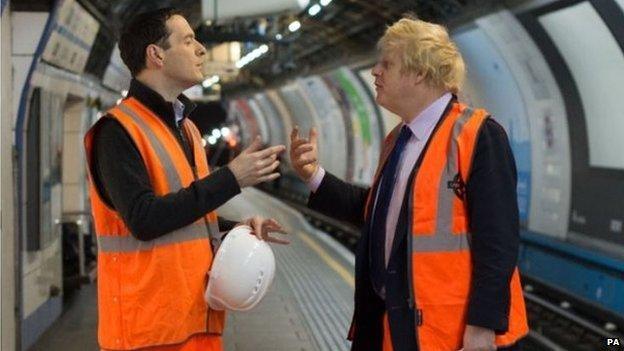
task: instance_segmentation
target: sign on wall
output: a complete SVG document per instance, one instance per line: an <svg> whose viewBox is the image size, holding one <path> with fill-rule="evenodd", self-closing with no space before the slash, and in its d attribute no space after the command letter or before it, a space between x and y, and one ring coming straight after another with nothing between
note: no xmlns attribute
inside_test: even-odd
<svg viewBox="0 0 624 351"><path fill-rule="evenodd" d="M82 73L85 67L92 46L99 29L99 23L80 5L74 0L63 0L58 9L58 13L52 28L52 32L43 52L42 59L49 63L76 73Z"/></svg>

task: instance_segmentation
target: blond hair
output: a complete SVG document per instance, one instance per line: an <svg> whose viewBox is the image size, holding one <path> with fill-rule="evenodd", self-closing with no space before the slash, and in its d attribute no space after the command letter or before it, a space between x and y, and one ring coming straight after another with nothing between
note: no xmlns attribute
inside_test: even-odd
<svg viewBox="0 0 624 351"><path fill-rule="evenodd" d="M387 28L385 33L378 43L378 48L382 51L392 51L400 55L401 67L402 71L423 74L427 83L435 87L442 88L457 94L465 78L465 65L462 57L457 47L450 38L446 28L440 25L411 18L403 18Z"/></svg>

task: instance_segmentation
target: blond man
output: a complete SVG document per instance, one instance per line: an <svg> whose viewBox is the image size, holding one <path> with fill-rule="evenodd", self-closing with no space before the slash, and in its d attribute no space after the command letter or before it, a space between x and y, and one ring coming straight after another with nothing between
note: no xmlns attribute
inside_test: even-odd
<svg viewBox="0 0 624 351"><path fill-rule="evenodd" d="M504 129L483 109L474 109L458 101L457 96L465 76L465 66L460 53L443 26L405 17L389 27L378 43L380 59L373 69L377 103L401 117L401 123L385 138L374 182L370 188L363 188L344 182L323 169L317 161L317 133L312 129L308 138L300 137L297 129L292 131L290 155L294 169L312 190L308 205L313 209L361 227L361 234L356 253L355 311L349 334L353 350L412 350L433 351L518 350L521 346L519 341L528 331L525 308L516 265L519 241L519 227L516 197L516 170L513 155Z"/></svg>

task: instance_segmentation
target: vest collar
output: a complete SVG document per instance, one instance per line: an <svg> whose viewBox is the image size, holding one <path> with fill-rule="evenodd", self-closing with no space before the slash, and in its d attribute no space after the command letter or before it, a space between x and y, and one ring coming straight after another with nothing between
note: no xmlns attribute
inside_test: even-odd
<svg viewBox="0 0 624 351"><path fill-rule="evenodd" d="M136 79L132 79L127 96L135 98L166 123L167 125L175 130L177 127L173 105L173 103L167 101L158 93ZM184 118L188 117L191 112L196 108L196 104L194 103L183 94L180 94L177 98L184 106Z"/></svg>

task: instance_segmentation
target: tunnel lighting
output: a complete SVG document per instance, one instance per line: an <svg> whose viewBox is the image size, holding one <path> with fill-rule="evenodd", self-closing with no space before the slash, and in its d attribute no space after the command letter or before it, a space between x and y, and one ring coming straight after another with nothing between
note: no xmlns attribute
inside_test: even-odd
<svg viewBox="0 0 624 351"><path fill-rule="evenodd" d="M332 0L320 0L320 3L322 6L326 6L332 2Z"/></svg>
<svg viewBox="0 0 624 351"><path fill-rule="evenodd" d="M202 86L205 88L208 88L213 85L219 82L220 78L218 77L220 76L214 75L213 76L207 79L202 82Z"/></svg>
<svg viewBox="0 0 624 351"><path fill-rule="evenodd" d="M208 142L211 146L212 145L216 144L217 138L213 137L215 136L212 136L212 135L208 137Z"/></svg>
<svg viewBox="0 0 624 351"><path fill-rule="evenodd" d="M215 128L215 129L212 130L212 136L218 139L219 138L221 137L221 133L220 130Z"/></svg>
<svg viewBox="0 0 624 351"><path fill-rule="evenodd" d="M320 12L321 11L321 7L319 4L315 4L308 9L308 13L310 16L314 16Z"/></svg>
<svg viewBox="0 0 624 351"><path fill-rule="evenodd" d="M121 97L126 97L128 93L128 90L122 90L121 95L123 96Z"/></svg>
<svg viewBox="0 0 624 351"><path fill-rule="evenodd" d="M116 101L116 105L119 105L122 101L124 99L119 98L121 99L119 99Z"/></svg>
<svg viewBox="0 0 624 351"><path fill-rule="evenodd" d="M301 24L297 19L289 24L288 29L292 32L296 32L301 26Z"/></svg>
<svg viewBox="0 0 624 351"><path fill-rule="evenodd" d="M226 127L222 127L220 131L222 136L225 138L227 138L230 134L230 129Z"/></svg>
<svg viewBox="0 0 624 351"><path fill-rule="evenodd" d="M236 67L240 69L248 64L252 61L258 58L263 55L269 51L269 47L265 44L263 44L247 54L242 58L238 61L236 63Z"/></svg>
<svg viewBox="0 0 624 351"><path fill-rule="evenodd" d="M278 33L278 35L277 33L275 37L277 40L281 40L283 38L282 34Z"/></svg>

